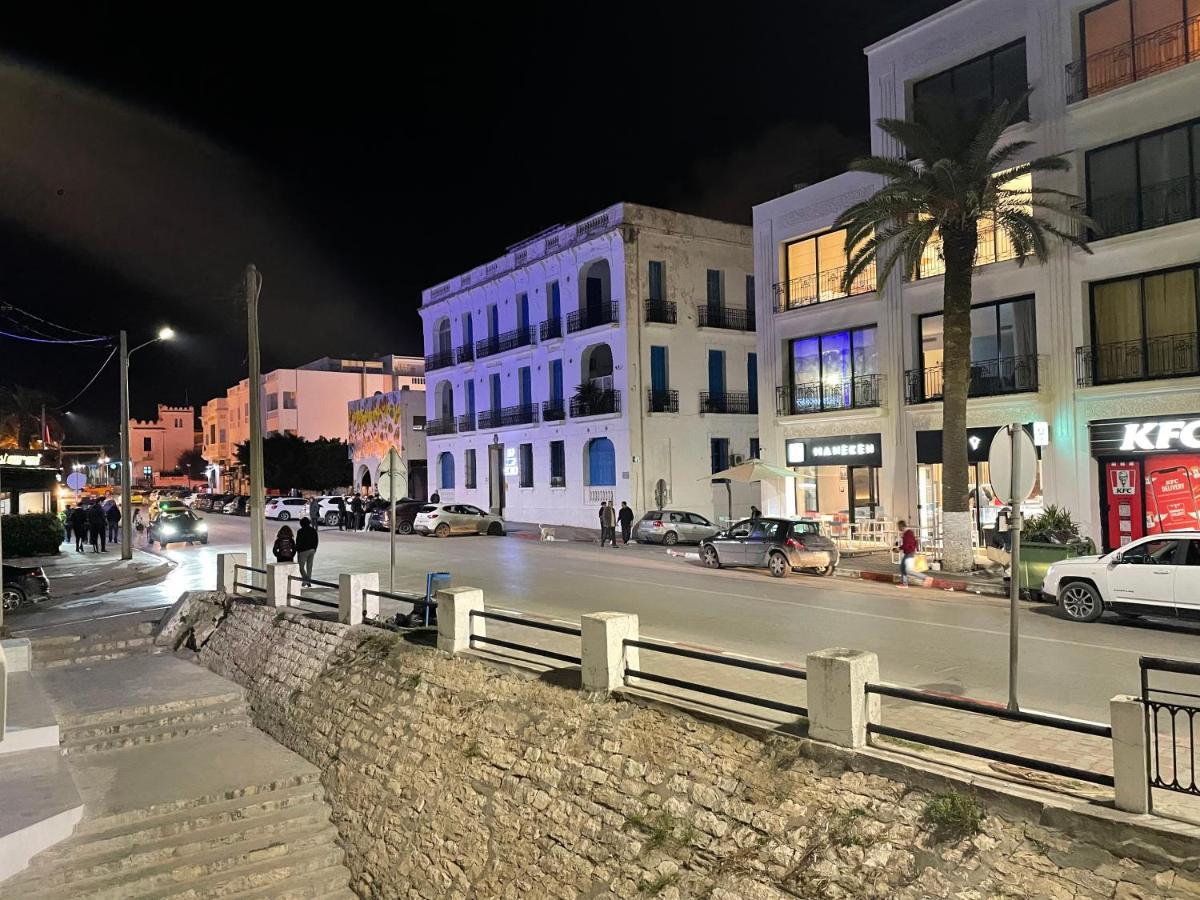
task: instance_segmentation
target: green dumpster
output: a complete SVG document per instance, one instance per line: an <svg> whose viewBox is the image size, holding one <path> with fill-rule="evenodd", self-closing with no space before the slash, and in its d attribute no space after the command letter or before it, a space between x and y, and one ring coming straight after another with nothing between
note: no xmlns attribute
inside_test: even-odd
<svg viewBox="0 0 1200 900"><path fill-rule="evenodd" d="M1040 599L1041 589L1047 570L1053 563L1070 558L1096 554L1095 545L1089 537L1066 544L1022 540L1020 556L1020 587L1023 592L1027 592L1035 599Z"/></svg>

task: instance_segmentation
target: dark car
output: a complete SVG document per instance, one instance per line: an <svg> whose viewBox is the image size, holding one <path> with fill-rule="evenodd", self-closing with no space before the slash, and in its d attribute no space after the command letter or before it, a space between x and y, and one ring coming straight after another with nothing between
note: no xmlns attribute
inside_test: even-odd
<svg viewBox="0 0 1200 900"><path fill-rule="evenodd" d="M185 542L189 544L196 542L208 544L208 527L204 520L189 509L181 511L162 512L149 526L148 538L151 543L157 542L161 548L173 543Z"/></svg>
<svg viewBox="0 0 1200 900"><path fill-rule="evenodd" d="M794 570L809 570L822 575L833 575L840 557L834 541L820 533L820 525L816 521L787 518L763 517L741 520L716 536L701 541L700 558L707 567L742 566L768 569L773 577L784 577Z"/></svg>
<svg viewBox="0 0 1200 900"><path fill-rule="evenodd" d="M49 597L49 582L42 568L10 565L5 564L2 568L2 601L4 611L12 611L24 605L29 605Z"/></svg>

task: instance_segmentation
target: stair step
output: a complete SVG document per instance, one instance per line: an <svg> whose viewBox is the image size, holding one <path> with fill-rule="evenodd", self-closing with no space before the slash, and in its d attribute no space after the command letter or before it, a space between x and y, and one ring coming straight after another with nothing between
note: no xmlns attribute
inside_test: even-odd
<svg viewBox="0 0 1200 900"><path fill-rule="evenodd" d="M80 654L61 657L47 658L39 656L35 654L31 666L32 670L44 670L89 665L101 662L128 658L142 653L155 652L160 648L148 647L146 648L120 649L84 652Z"/></svg>
<svg viewBox="0 0 1200 900"><path fill-rule="evenodd" d="M31 642L34 655L46 658L61 657L112 650L131 650L154 645L154 638L152 634L116 635L93 638L54 639L36 639Z"/></svg>
<svg viewBox="0 0 1200 900"><path fill-rule="evenodd" d="M59 723L61 728L66 729L85 726L98 725L109 722L121 722L131 719L158 714L167 714L209 705L232 702L243 699L243 692L238 689L197 698L189 698L160 703L109 709L94 713L67 715L60 716Z"/></svg>
<svg viewBox="0 0 1200 900"><path fill-rule="evenodd" d="M63 753L67 755L112 751L147 744L175 740L198 734L216 732L250 724L248 717L243 713L232 713L194 721L187 721L177 725L149 727L104 737L83 738L75 740L63 740L60 745Z"/></svg>
<svg viewBox="0 0 1200 900"><path fill-rule="evenodd" d="M38 637L33 639L33 647L60 647L98 641L130 639L152 636L158 621L146 621L130 626L108 630L100 630L87 634L74 633L62 635Z"/></svg>
<svg viewBox="0 0 1200 900"><path fill-rule="evenodd" d="M197 702L172 710L78 725L63 725L60 721L60 733L62 742L74 742L139 732L155 728L165 728L185 723L198 722L221 716L235 715L248 716L248 706L241 697L235 695L232 699L214 698L215 702Z"/></svg>
<svg viewBox="0 0 1200 900"><path fill-rule="evenodd" d="M297 882L331 870L342 869L348 884L349 874L342 865L344 852L335 843L326 847L314 848L286 856L278 860L268 860L243 867L232 873L213 876L192 883L184 891L174 886L151 894L139 895L140 900L209 900L234 897L256 889L268 888L264 896L276 898L279 885L288 881ZM112 896L122 900L129 895L119 893Z"/></svg>
<svg viewBox="0 0 1200 900"><path fill-rule="evenodd" d="M327 900L357 900L356 896L348 887L351 877L349 870L344 865L338 864L329 867L235 893L227 895L230 900Z"/></svg>
<svg viewBox="0 0 1200 900"><path fill-rule="evenodd" d="M48 885L43 881L24 895L30 899L63 900L70 898L122 898L168 896L175 897L206 897L223 895L199 890L203 882L210 881L210 887L227 886L224 895L281 879L289 875L263 880L254 878L251 871L261 866L266 874L276 870L297 874L341 863L343 850L336 844L337 831L327 820L320 824L294 829L286 836L267 835L249 838L227 847L219 847L169 859L134 871L120 870L79 879L64 885ZM179 890L186 882L188 889Z"/></svg>

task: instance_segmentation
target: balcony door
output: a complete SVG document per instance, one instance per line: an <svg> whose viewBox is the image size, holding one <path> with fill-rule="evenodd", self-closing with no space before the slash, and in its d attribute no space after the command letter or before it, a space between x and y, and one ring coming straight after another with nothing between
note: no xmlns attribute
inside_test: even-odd
<svg viewBox="0 0 1200 900"><path fill-rule="evenodd" d="M713 403L723 402L726 390L725 377L725 352L721 350L709 349L708 354L708 388L710 399Z"/></svg>
<svg viewBox="0 0 1200 900"><path fill-rule="evenodd" d="M1171 377L1200 373L1197 337L1198 322L1197 269L1190 267L1094 284L1092 288L1092 373L1096 383L1116 383L1148 378Z"/></svg>

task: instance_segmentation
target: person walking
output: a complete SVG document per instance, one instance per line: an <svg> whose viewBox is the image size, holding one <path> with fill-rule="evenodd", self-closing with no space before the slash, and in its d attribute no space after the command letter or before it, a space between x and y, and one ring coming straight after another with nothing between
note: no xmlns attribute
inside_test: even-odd
<svg viewBox="0 0 1200 900"><path fill-rule="evenodd" d="M310 500L309 505L309 518L312 526L315 530L319 527L320 519L320 500L318 496L314 495Z"/></svg>
<svg viewBox="0 0 1200 900"><path fill-rule="evenodd" d="M119 526L122 519L122 514L119 505L114 500L106 510L105 514L108 532L108 540L115 544L119 538Z"/></svg>
<svg viewBox="0 0 1200 900"><path fill-rule="evenodd" d="M924 576L916 573L913 567L914 561L918 548L918 541L912 529L908 527L905 520L899 520L897 524L901 534L899 542L900 560L900 582L898 586L902 588L909 588L909 575L919 578L924 583Z"/></svg>
<svg viewBox="0 0 1200 900"><path fill-rule="evenodd" d="M106 552L106 539L107 519L102 505L94 502L88 510L87 519L91 545L94 552Z"/></svg>
<svg viewBox="0 0 1200 900"><path fill-rule="evenodd" d="M65 507L59 511L58 517L64 532L63 543L69 543L72 535L71 518L70 518L72 510L68 507Z"/></svg>
<svg viewBox="0 0 1200 900"><path fill-rule="evenodd" d="M614 549L616 549L616 532L615 528L616 518L615 513L611 501L602 504L600 513L601 529L601 545L603 548L605 539L609 541Z"/></svg>
<svg viewBox="0 0 1200 900"><path fill-rule="evenodd" d="M617 516L621 528L622 536L622 543L627 545L630 541L632 524L634 516L633 511L628 505L626 501L622 501L622 504Z"/></svg>
<svg viewBox="0 0 1200 900"><path fill-rule="evenodd" d="M755 506L751 504L750 515L750 520L755 521L761 518L761 511Z"/></svg>
<svg viewBox="0 0 1200 900"><path fill-rule="evenodd" d="M71 526L75 536L76 546L77 552L85 552L84 544L88 537L89 526L87 509L83 505L78 505L72 511L70 517Z"/></svg>
<svg viewBox="0 0 1200 900"><path fill-rule="evenodd" d="M296 551L296 543L291 528L285 524L278 529L272 551L277 563L288 563L295 561Z"/></svg>
<svg viewBox="0 0 1200 900"><path fill-rule="evenodd" d="M362 499L359 494L355 494L351 502L352 521L351 530L356 532L362 528L363 512L364 507Z"/></svg>
<svg viewBox="0 0 1200 900"><path fill-rule="evenodd" d="M436 491L430 496L430 502L436 504L441 502L440 494Z"/></svg>
<svg viewBox="0 0 1200 900"><path fill-rule="evenodd" d="M336 500L336 504L338 515L338 523L339 531L346 531L347 519L347 512L345 500L343 496L339 495Z"/></svg>
<svg viewBox="0 0 1200 900"><path fill-rule="evenodd" d="M140 508L135 508L132 521L133 527L137 533L142 534L145 530L145 525Z"/></svg>
<svg viewBox="0 0 1200 900"><path fill-rule="evenodd" d="M311 585L313 563L319 540L318 530L307 516L300 519L300 526L295 543L302 582L302 586L307 587Z"/></svg>

